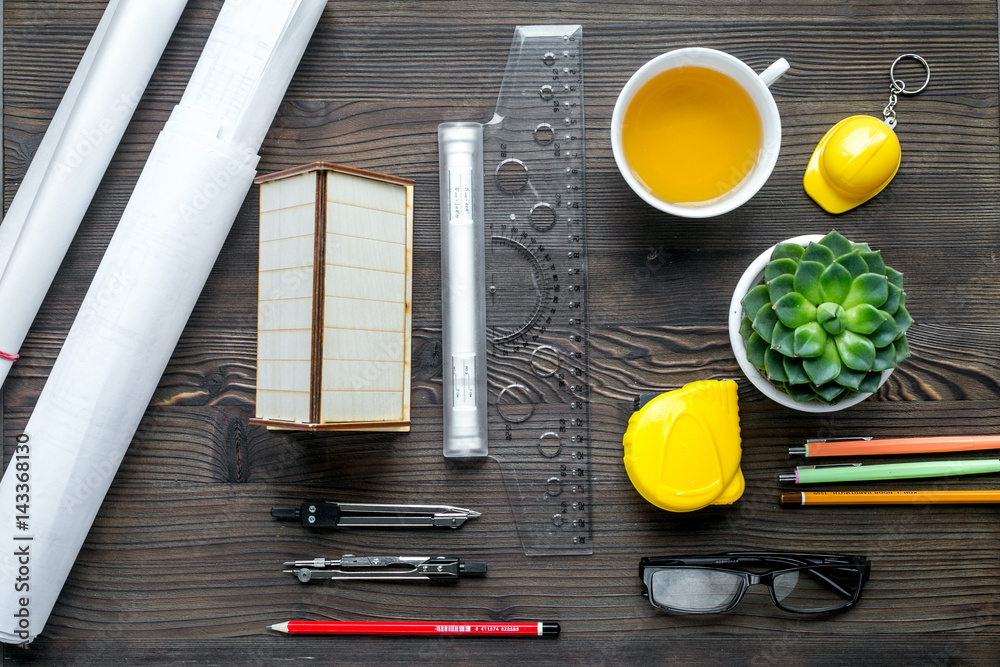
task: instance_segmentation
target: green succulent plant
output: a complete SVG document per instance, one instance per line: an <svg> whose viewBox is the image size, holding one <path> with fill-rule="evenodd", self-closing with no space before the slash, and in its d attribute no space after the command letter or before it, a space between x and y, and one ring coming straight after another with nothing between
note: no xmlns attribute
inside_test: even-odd
<svg viewBox="0 0 1000 667"><path fill-rule="evenodd" d="M832 405L855 393L876 391L882 371L894 368L910 354L906 333L913 321L904 305L903 274L885 265L880 253L863 243L853 243L834 230L817 243L811 242L805 247L785 242L776 246L765 269L764 283L752 288L741 301L745 317L740 332L746 342L747 358L771 382L798 401L816 400Z"/></svg>

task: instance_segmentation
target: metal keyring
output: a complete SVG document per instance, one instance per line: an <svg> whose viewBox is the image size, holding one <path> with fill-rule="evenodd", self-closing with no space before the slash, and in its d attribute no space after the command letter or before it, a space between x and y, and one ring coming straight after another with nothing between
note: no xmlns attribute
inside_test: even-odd
<svg viewBox="0 0 1000 667"><path fill-rule="evenodd" d="M930 80L930 68L925 59L918 55L914 54L905 54L898 57L892 64L890 68L890 78L894 87L898 87L898 92L907 95L913 95L918 93L925 89ZM901 79L897 79L894 74L894 69L897 63L906 58L911 58L916 60L923 65L926 71L926 78L922 85L917 90L905 90L905 84Z"/></svg>

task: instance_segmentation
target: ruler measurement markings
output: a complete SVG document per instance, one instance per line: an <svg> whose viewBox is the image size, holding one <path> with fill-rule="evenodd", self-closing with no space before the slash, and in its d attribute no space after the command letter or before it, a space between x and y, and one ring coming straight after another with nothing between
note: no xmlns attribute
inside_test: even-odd
<svg viewBox="0 0 1000 667"><path fill-rule="evenodd" d="M574 25L546 34L528 29L518 50L512 47L497 109L499 121L483 127L485 172L496 176L496 187L487 186L487 294L491 372L491 439L510 447L491 447L503 465L513 466L517 488L511 497L522 505L514 509L526 554L592 554L592 486L590 478L588 324L586 304L587 282L585 219L585 171L582 60L582 31ZM517 376L531 379L519 383Z"/></svg>

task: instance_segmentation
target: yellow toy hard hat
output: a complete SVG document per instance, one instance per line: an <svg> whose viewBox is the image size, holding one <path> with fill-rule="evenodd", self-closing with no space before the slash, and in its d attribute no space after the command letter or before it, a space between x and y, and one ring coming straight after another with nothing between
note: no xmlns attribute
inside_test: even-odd
<svg viewBox="0 0 1000 667"><path fill-rule="evenodd" d="M896 174L901 160L900 144L893 130L885 122L870 116L860 115L847 118L830 129L819 143L810 160L804 176L804 186L807 193L826 211L836 214L849 210L867 201L884 189Z"/></svg>
<svg viewBox="0 0 1000 667"><path fill-rule="evenodd" d="M623 438L625 467L631 482L643 497L656 506L669 511L682 512L697 510L711 504L730 504L741 496L746 485L740 468L741 446L736 383L731 380L710 380L691 383L677 390L662 394L645 403L632 416Z"/></svg>

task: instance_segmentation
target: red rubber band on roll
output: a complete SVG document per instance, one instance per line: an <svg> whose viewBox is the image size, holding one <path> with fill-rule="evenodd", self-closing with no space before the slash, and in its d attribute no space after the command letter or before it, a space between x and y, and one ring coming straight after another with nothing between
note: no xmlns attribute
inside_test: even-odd
<svg viewBox="0 0 1000 667"><path fill-rule="evenodd" d="M0 360L15 362L19 359L19 354L10 354L0 351Z"/></svg>

